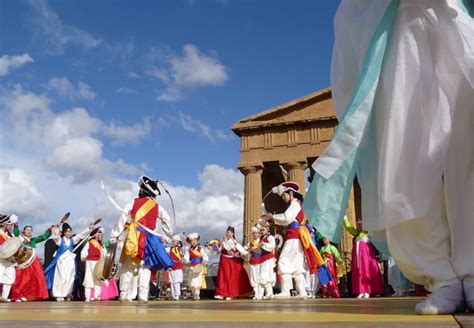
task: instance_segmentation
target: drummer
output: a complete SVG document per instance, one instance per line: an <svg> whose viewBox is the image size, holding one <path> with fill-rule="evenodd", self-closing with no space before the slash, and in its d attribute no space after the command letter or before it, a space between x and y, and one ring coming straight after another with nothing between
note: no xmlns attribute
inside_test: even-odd
<svg viewBox="0 0 474 328"><path fill-rule="evenodd" d="M7 258L0 258L0 285L3 285L0 301L3 302L10 302L9 296L12 285L15 281L15 269L13 263ZM7 240L13 237L12 231L14 224L18 223L18 217L14 214L8 215L0 214L0 245L4 244Z"/></svg>
<svg viewBox="0 0 474 328"><path fill-rule="evenodd" d="M91 232L90 236L93 237L86 243L81 252L81 261L85 262L85 274L84 278L83 285L85 289L85 302L96 301L100 301L101 287L101 280L97 278L94 274L94 270L97 263L101 257L105 255L106 249L103 244L103 237L104 229L101 227L97 227ZM94 296L92 299L91 295L92 287L94 290Z"/></svg>
<svg viewBox="0 0 474 328"><path fill-rule="evenodd" d="M172 236L171 219L166 210L156 202L156 197L162 193L157 185L157 181L143 175L139 180L138 185L140 189L137 198L133 199L125 208L123 213L112 230L111 241L118 240L122 233L127 235L124 245L124 255L121 259L122 265L120 272L120 301L123 303L132 301L138 293L138 304L144 304L148 302L149 286L151 275L151 268L156 270L167 269L173 266L173 262L162 244L169 242ZM161 234L157 233L159 223L161 223Z"/></svg>
<svg viewBox="0 0 474 328"><path fill-rule="evenodd" d="M186 241L191 245L185 255L183 261L190 267L189 276L188 280L194 300L200 300L200 290L202 287L203 277L203 273L202 266L206 265L209 259L207 254L205 253L204 248L199 245L200 235L197 233L191 233L187 235Z"/></svg>

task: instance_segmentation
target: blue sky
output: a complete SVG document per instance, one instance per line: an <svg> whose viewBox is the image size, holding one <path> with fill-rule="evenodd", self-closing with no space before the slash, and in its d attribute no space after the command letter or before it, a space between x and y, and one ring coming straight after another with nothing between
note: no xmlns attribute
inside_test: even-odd
<svg viewBox="0 0 474 328"><path fill-rule="evenodd" d="M117 1L7 1L0 1L0 108L2 119L0 142L1 195L0 212L14 211L41 227L67 209L73 208L79 217L87 218L100 214L113 220L110 208L101 197L98 181L105 180L118 198L124 201L135 193L133 185L141 173L156 177L168 183L175 195L180 228L196 217L196 229L203 229L218 203L226 209L215 218L223 224L241 222L243 177L235 168L239 160L239 139L229 130L232 124L245 117L329 86L329 73L333 40L332 20L339 1Z"/></svg>

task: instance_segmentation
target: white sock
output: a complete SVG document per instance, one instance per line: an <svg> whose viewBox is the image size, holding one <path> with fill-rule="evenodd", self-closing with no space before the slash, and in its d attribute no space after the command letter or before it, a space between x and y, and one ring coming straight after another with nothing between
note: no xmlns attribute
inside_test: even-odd
<svg viewBox="0 0 474 328"><path fill-rule="evenodd" d="M2 294L2 298L6 300L7 299L8 299L12 285L10 284L3 284Z"/></svg>
<svg viewBox="0 0 474 328"><path fill-rule="evenodd" d="M292 288L292 279L290 275L288 274L285 274L281 275L281 294L288 295L290 295L290 291Z"/></svg>
<svg viewBox="0 0 474 328"><path fill-rule="evenodd" d="M91 299L91 288L86 288L84 289L85 297L85 301L90 301Z"/></svg>
<svg viewBox="0 0 474 328"><path fill-rule="evenodd" d="M435 291L424 301L416 305L416 313L426 315L447 314L451 314L459 311L463 311L464 307L464 301L463 288L462 284L460 282L445 286L439 288Z"/></svg>
<svg viewBox="0 0 474 328"><path fill-rule="evenodd" d="M474 312L474 279L464 279L463 283L463 287L465 298L466 304L469 311Z"/></svg>
<svg viewBox="0 0 474 328"><path fill-rule="evenodd" d="M272 296L273 294L273 288L271 284L266 284L265 287L266 296Z"/></svg>

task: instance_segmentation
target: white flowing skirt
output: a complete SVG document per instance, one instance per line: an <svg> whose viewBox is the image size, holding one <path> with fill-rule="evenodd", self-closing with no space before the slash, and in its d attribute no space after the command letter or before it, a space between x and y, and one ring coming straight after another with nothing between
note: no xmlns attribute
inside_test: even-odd
<svg viewBox="0 0 474 328"><path fill-rule="evenodd" d="M364 219L364 229L371 231L381 231L408 220L425 216L437 201L437 196L442 184L453 128L453 119L456 111L474 111L474 21L461 6L461 1L455 0L439 1L423 0L413 1L401 0L384 60L374 102L370 133L364 136L361 146L360 166L357 172L362 191L362 211ZM338 117L342 116L356 84L370 39L390 1L386 0L355 1L342 1L335 18L335 45L333 55L331 78L334 104ZM473 147L473 140L464 140L465 147Z"/></svg>
<svg viewBox="0 0 474 328"><path fill-rule="evenodd" d="M70 251L66 251L58 260L55 270L52 292L54 297L60 297L64 298L70 295L72 291L75 277L75 254L71 253Z"/></svg>

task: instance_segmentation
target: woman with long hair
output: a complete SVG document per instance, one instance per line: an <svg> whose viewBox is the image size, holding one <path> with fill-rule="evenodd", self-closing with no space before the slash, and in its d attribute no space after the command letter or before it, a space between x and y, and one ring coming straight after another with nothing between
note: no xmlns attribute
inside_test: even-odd
<svg viewBox="0 0 474 328"><path fill-rule="evenodd" d="M237 297L245 296L249 295L252 289L248 275L243 265L243 256L247 255L247 251L235 239L235 229L230 226L226 229L226 233L222 243L221 254L218 271L215 298L220 299L224 298L228 300Z"/></svg>

